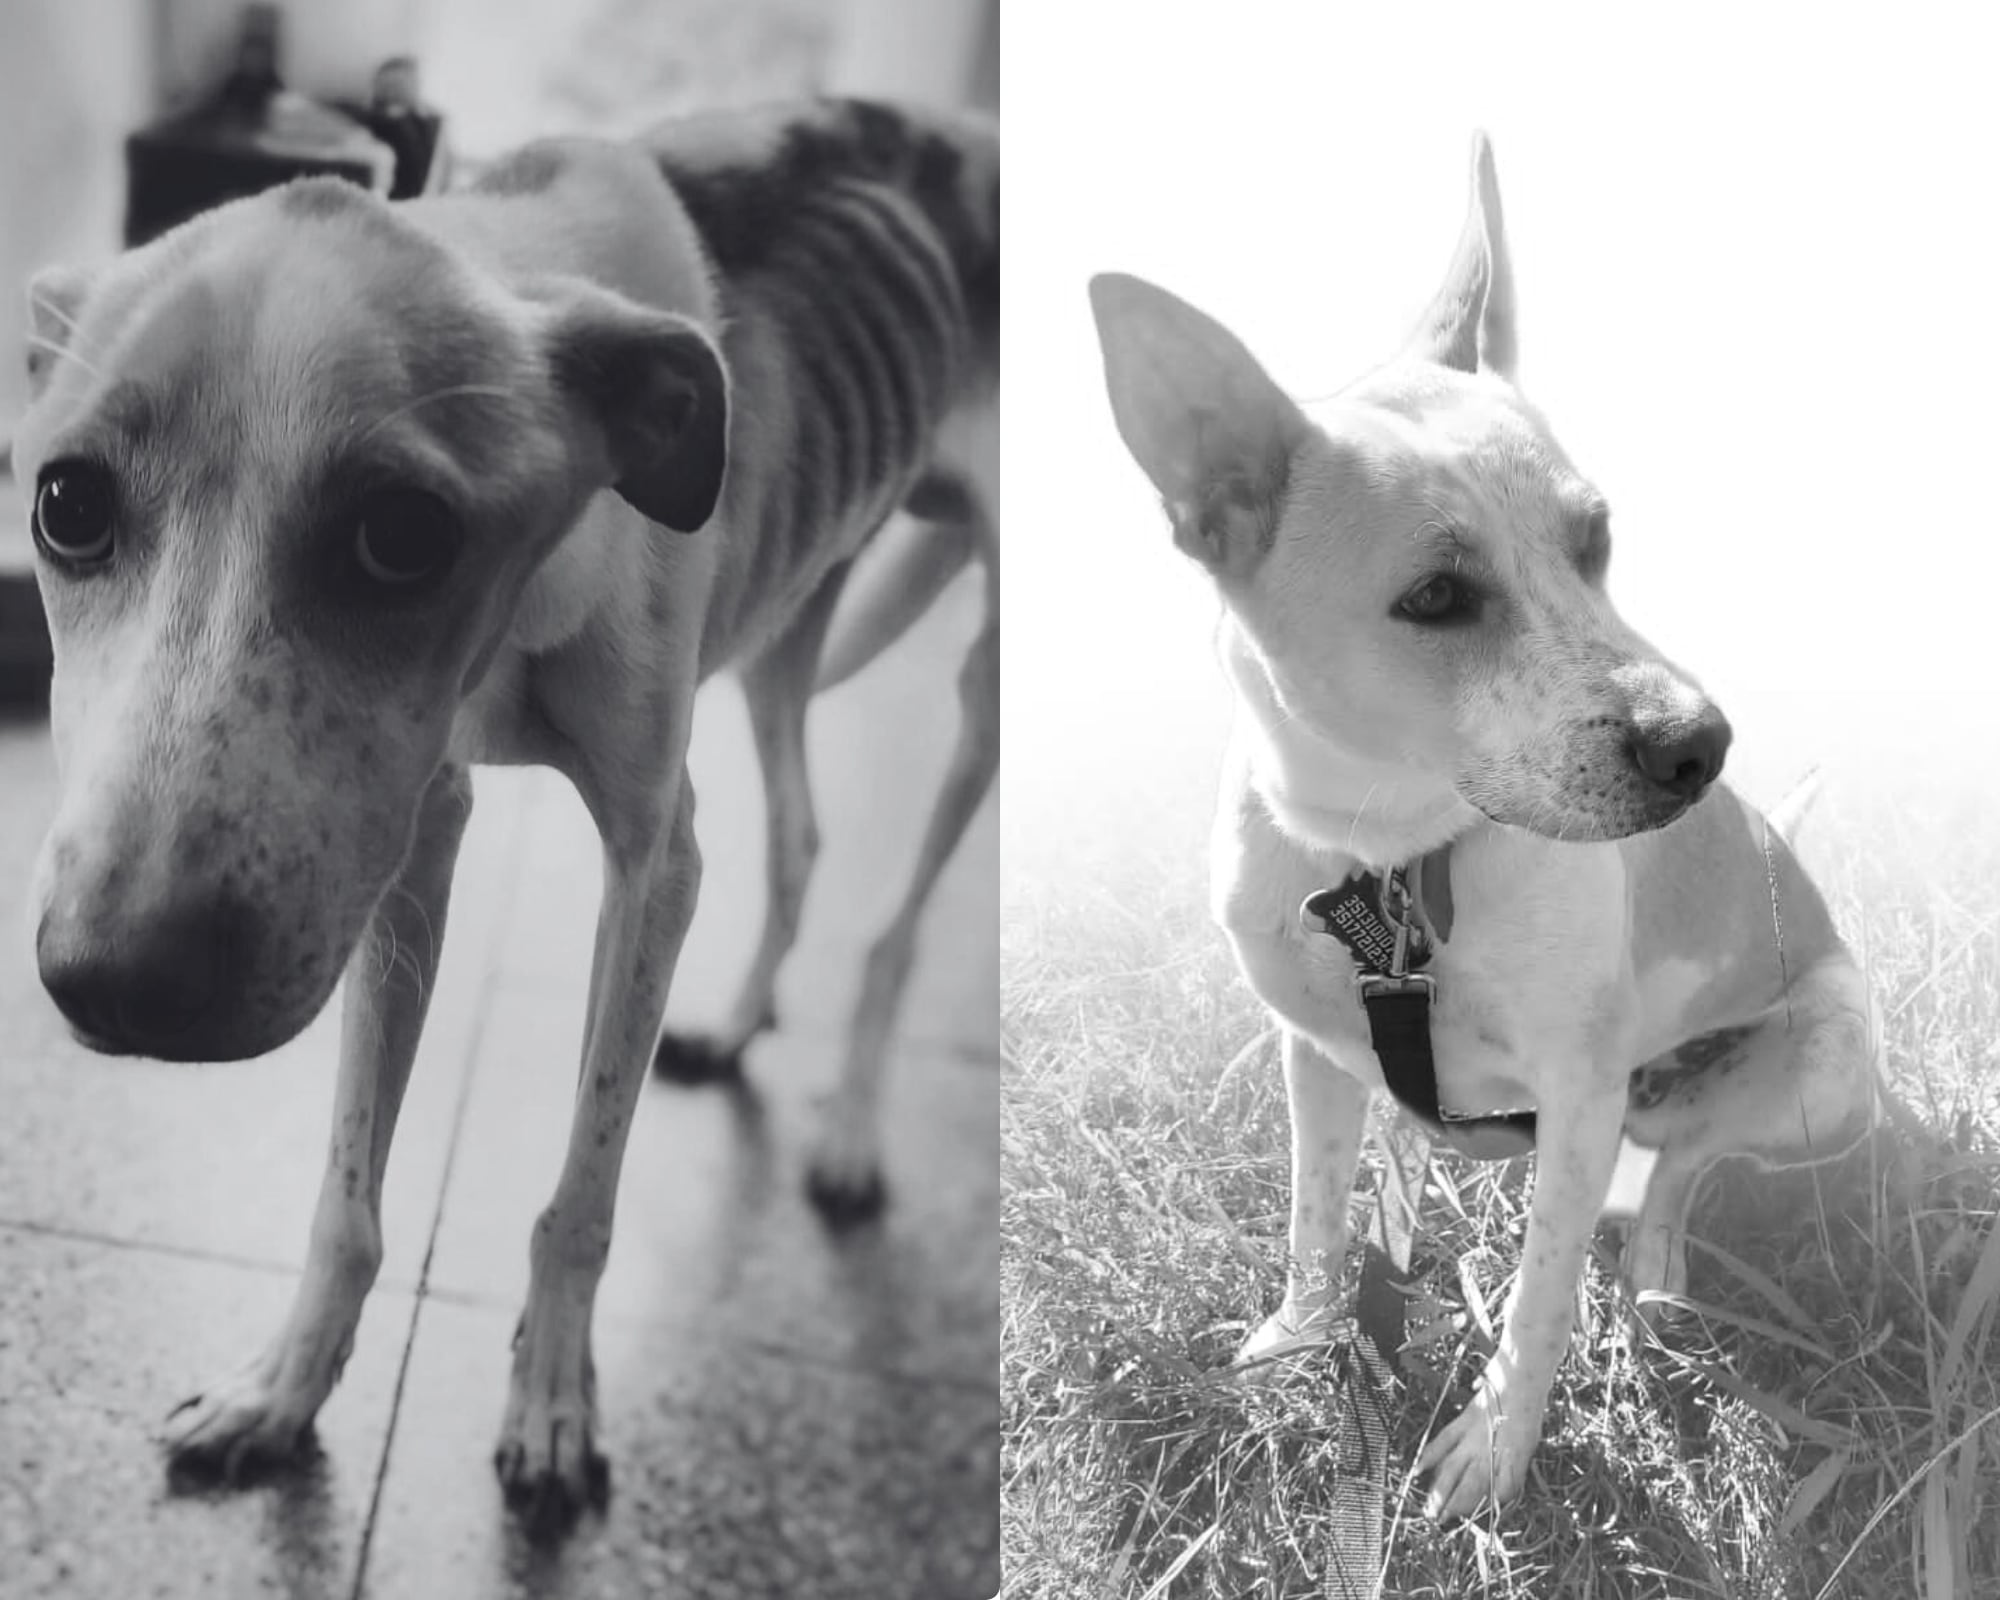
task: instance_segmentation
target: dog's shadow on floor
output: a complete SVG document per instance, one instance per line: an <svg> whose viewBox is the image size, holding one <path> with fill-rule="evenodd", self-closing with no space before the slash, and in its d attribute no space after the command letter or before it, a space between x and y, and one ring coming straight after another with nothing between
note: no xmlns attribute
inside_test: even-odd
<svg viewBox="0 0 2000 1600"><path fill-rule="evenodd" d="M172 1500L218 1507L254 1497L260 1510L257 1546L276 1555L278 1568L286 1574L286 1593L298 1600L348 1595L351 1585L352 1530L340 1516L334 1466L310 1429L295 1454L286 1460L253 1463L231 1478L216 1468L171 1464L164 1468L166 1495Z"/></svg>
<svg viewBox="0 0 2000 1600"><path fill-rule="evenodd" d="M939 1307L955 1298L954 1231L963 1221L954 1213L941 1218L933 1198L913 1186L900 1192L892 1174L881 1210L830 1214L808 1197L806 1154L825 1107L789 1080L790 1059L753 1054L743 1070L695 1085L655 1079L649 1093L679 1097L719 1096L727 1107L727 1154L718 1152L712 1191L720 1197L695 1247L715 1264L708 1291L726 1305L742 1290L746 1304L767 1304L790 1322L775 1338L780 1345L795 1339L801 1327L815 1326L820 1356L830 1347L846 1351L839 1363L860 1370L928 1370L936 1353L937 1317L956 1324L958 1311Z"/></svg>
<svg viewBox="0 0 2000 1600"><path fill-rule="evenodd" d="M719 1096L727 1107L732 1138L729 1167L716 1186L729 1197L720 1209L723 1230L710 1244L722 1261L741 1263L768 1244L773 1233L785 1227L783 1212L805 1195L804 1172L791 1156L787 1135L794 1132L781 1111L775 1111L753 1070L736 1069L696 1083L655 1078L649 1092L663 1096ZM844 1265L843 1274L869 1278L872 1264L881 1262L882 1215L830 1218L812 1206L817 1242Z"/></svg>

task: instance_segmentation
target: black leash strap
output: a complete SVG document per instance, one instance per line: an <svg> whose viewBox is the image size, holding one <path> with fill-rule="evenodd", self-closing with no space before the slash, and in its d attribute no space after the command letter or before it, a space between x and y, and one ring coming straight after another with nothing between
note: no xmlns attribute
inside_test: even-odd
<svg viewBox="0 0 2000 1600"><path fill-rule="evenodd" d="M1361 980L1361 999L1369 1021L1372 1045L1381 1061L1392 1093L1408 1108L1433 1125L1445 1121L1439 1099L1430 1030L1432 987L1428 979L1407 977L1402 979Z"/></svg>
<svg viewBox="0 0 2000 1600"><path fill-rule="evenodd" d="M1356 980L1386 1084L1392 1095L1454 1148L1479 1159L1503 1159L1526 1152L1533 1145L1535 1121L1532 1111L1463 1118L1442 1108L1429 1028L1434 982L1420 970L1430 960L1430 939L1412 913L1406 868L1397 867L1385 878L1367 872L1307 897L1300 909L1301 924L1309 931L1330 934L1347 947L1356 965Z"/></svg>

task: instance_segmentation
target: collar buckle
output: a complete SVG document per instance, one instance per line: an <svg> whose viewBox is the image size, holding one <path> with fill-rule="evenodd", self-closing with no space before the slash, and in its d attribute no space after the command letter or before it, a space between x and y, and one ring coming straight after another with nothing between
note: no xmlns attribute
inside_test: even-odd
<svg viewBox="0 0 2000 1600"><path fill-rule="evenodd" d="M1436 981L1430 974L1421 972L1383 973L1356 971L1354 979L1364 1001L1379 996L1396 996L1421 995L1428 1001L1435 1000Z"/></svg>

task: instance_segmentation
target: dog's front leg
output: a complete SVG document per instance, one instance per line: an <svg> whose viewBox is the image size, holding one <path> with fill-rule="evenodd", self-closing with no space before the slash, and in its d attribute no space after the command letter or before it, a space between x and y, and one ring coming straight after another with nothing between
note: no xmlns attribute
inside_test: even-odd
<svg viewBox="0 0 2000 1600"><path fill-rule="evenodd" d="M530 1285L516 1339L508 1404L494 1460L510 1503L523 1510L536 1531L559 1531L587 1501L602 1501L609 1484L606 1464L596 1445L595 1384L590 1342L594 1299L608 1253L619 1172L638 1093L646 1078L674 965L694 911L701 867L693 831L693 789L682 776L667 819L635 840L614 829L606 831L604 895L597 930L583 1057L569 1142L554 1196L537 1221L530 1243Z"/></svg>
<svg viewBox="0 0 2000 1600"><path fill-rule="evenodd" d="M1536 1169L1523 1259L1501 1328L1499 1346L1484 1370L1474 1400L1428 1445L1418 1466L1434 1472L1426 1510L1435 1518L1468 1516L1483 1503L1503 1504L1518 1494L1540 1433L1545 1404L1571 1331L1574 1296L1591 1236L1609 1188L1626 1108L1626 1085L1580 1069L1575 1073L1576 1092L1548 1097L1537 1105Z"/></svg>
<svg viewBox="0 0 2000 1600"><path fill-rule="evenodd" d="M380 901L346 971L339 1067L331 1139L303 1274L284 1325L262 1354L233 1376L182 1403L169 1418L166 1445L177 1464L218 1468L232 1479L248 1462L292 1454L337 1380L351 1350L363 1304L381 1260L380 1198L392 1136L419 1041L443 940L453 867L473 799L469 776L463 767L447 766L434 777L421 801L413 847L397 878Z"/></svg>
<svg viewBox="0 0 2000 1600"><path fill-rule="evenodd" d="M1325 1332L1348 1242L1348 1206L1366 1124L1370 1090L1299 1034L1288 1029L1283 1034L1282 1055L1291 1118L1292 1174L1288 1279L1283 1305L1245 1342L1236 1359L1239 1364L1276 1354L1295 1342L1313 1340Z"/></svg>

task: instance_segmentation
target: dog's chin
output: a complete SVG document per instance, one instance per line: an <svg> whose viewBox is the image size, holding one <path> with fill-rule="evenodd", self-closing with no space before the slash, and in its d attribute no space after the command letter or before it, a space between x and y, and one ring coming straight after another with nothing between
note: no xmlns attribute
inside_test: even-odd
<svg viewBox="0 0 2000 1600"><path fill-rule="evenodd" d="M226 1063L251 1060L272 1054L293 1042L311 1026L331 998L334 984L316 998L259 1014L219 1012L182 1026L133 1030L119 1037L102 1034L66 1020L71 1037L88 1051L110 1057L143 1058L179 1064Z"/></svg>
<svg viewBox="0 0 2000 1600"><path fill-rule="evenodd" d="M73 1040L95 1054L117 1057L133 1056L142 1053L131 1046L86 1030L72 1023L67 1023L68 1029Z"/></svg>
<svg viewBox="0 0 2000 1600"><path fill-rule="evenodd" d="M220 1064L254 1059L274 1053L301 1035L309 1023L287 1030L251 1030L202 1028L179 1033L118 1040L106 1038L71 1026L69 1031L76 1042L94 1053L112 1057L135 1057L179 1064Z"/></svg>
<svg viewBox="0 0 2000 1600"><path fill-rule="evenodd" d="M1460 788L1461 797L1490 821L1561 843L1611 843L1666 827L1687 813L1703 797L1662 796L1657 799L1621 798L1609 805L1598 799L1580 803L1556 795L1525 798L1484 796Z"/></svg>

